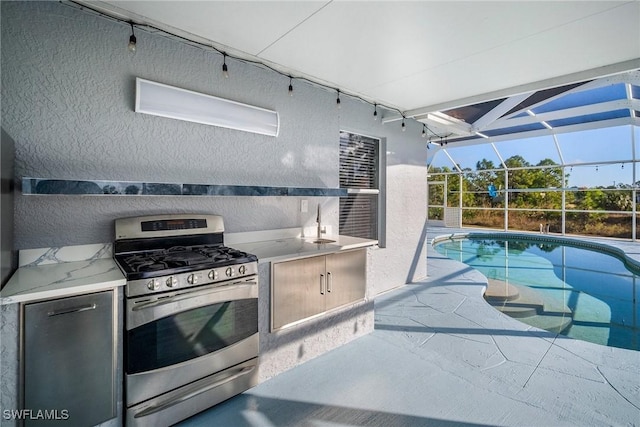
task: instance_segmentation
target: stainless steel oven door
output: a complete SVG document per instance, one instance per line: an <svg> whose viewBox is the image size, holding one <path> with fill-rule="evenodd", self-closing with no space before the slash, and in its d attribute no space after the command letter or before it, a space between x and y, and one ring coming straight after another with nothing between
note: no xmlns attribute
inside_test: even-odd
<svg viewBox="0 0 640 427"><path fill-rule="evenodd" d="M258 356L258 293L257 276L194 289L126 300L126 344L125 348L126 394L127 408L251 359Z"/></svg>

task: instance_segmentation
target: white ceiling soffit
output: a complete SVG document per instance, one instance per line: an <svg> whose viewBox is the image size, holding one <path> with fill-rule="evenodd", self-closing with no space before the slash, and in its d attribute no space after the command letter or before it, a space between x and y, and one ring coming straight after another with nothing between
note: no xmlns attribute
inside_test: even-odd
<svg viewBox="0 0 640 427"><path fill-rule="evenodd" d="M304 77L365 99L415 114L423 114L503 96L540 89L540 85L567 84L561 77L574 75L589 79L610 71L627 71L640 57L640 1L374 1L87 1L83 3L144 24L148 24L200 41L206 41L235 55L265 62L294 77Z"/></svg>

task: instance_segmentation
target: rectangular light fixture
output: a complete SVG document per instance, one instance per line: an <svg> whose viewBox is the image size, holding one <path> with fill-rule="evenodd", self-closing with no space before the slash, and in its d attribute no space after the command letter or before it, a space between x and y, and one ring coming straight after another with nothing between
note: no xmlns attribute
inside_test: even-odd
<svg viewBox="0 0 640 427"><path fill-rule="evenodd" d="M216 126L271 136L278 136L279 130L279 116L277 112L213 96L171 86L139 78L136 78L136 93L135 112Z"/></svg>

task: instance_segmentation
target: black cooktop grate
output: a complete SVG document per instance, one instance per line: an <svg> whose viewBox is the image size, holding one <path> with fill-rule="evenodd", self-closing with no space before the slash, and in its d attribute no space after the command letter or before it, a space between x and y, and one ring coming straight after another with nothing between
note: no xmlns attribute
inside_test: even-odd
<svg viewBox="0 0 640 427"><path fill-rule="evenodd" d="M162 275L173 274L201 269L213 268L256 261L255 256L235 249L223 246L205 246L178 246L163 250L147 251L116 255L115 258L123 271L128 276L142 276L138 278L150 277L154 275Z"/></svg>

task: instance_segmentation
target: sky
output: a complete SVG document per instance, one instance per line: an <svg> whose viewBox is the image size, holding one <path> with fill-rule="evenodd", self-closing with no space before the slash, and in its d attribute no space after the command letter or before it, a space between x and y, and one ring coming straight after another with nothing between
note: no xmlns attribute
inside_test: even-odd
<svg viewBox="0 0 640 427"><path fill-rule="evenodd" d="M565 164L608 162L616 162L612 164L601 164L569 167L566 171L569 175L569 186L587 187L619 185L619 183L632 184L633 180L633 154L632 145L635 139L636 151L636 158L640 157L640 127L621 126L616 127L561 134L556 135ZM503 160L518 154L533 165L548 157L560 165L560 156L555 144L553 137L549 136L530 138L494 143ZM446 149L453 159L464 168L476 169L476 162L483 159L491 160L495 165L500 165L499 159L490 144L485 144L463 147L456 147L451 143ZM437 167L447 166L453 168L452 161L439 149L435 156L430 153L427 163ZM640 166L636 166L636 180L640 180Z"/></svg>

